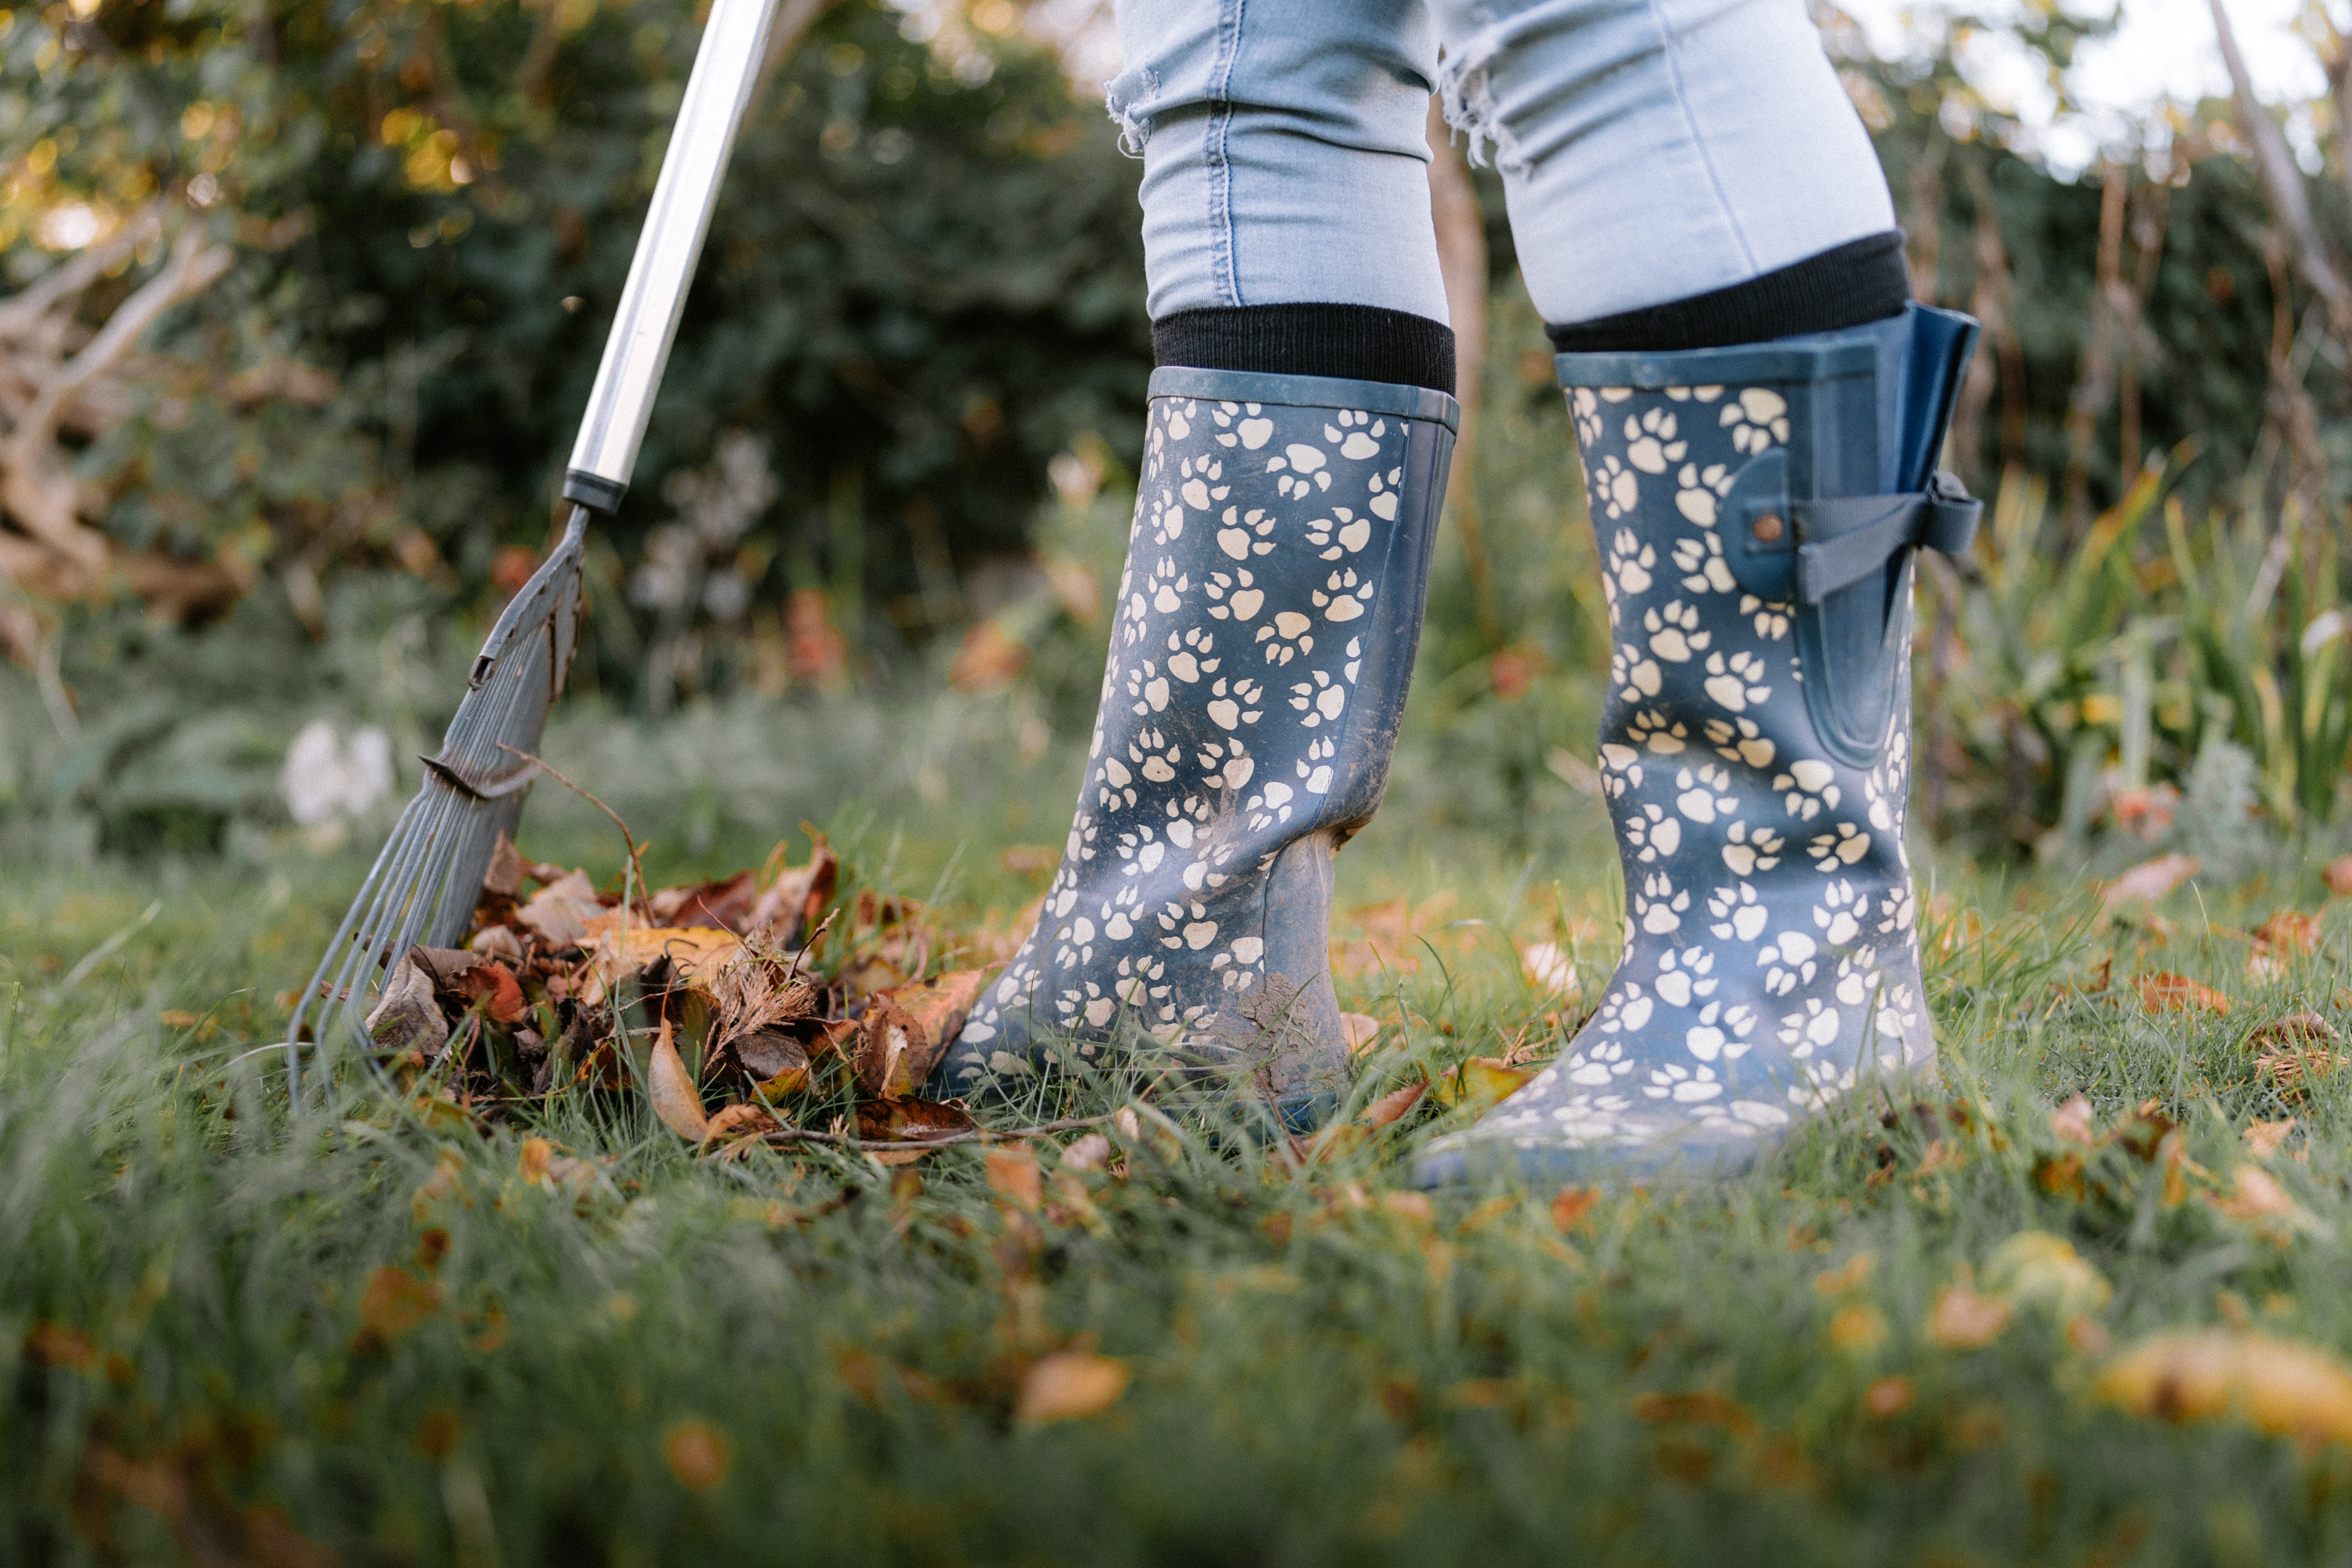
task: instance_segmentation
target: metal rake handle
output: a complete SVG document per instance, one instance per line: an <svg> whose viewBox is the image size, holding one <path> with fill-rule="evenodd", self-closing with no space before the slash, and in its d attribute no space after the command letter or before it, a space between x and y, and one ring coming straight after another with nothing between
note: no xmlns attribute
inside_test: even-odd
<svg viewBox="0 0 2352 1568"><path fill-rule="evenodd" d="M609 515L626 490L738 131L760 74L778 0L714 0L566 475L564 498Z"/></svg>

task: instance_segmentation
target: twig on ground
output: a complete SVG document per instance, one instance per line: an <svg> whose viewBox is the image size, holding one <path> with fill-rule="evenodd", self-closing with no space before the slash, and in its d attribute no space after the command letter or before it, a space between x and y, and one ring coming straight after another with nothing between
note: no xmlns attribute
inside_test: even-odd
<svg viewBox="0 0 2352 1568"><path fill-rule="evenodd" d="M1050 1133L1097 1126L1115 1120L1115 1112L1093 1117L1064 1119L1016 1129L974 1129L917 1141L875 1141L805 1129L786 1129L762 1135L765 1142L816 1142L862 1152L928 1151L976 1142L1024 1140Z"/></svg>
<svg viewBox="0 0 2352 1568"><path fill-rule="evenodd" d="M520 748L499 742L499 748L540 768L559 784L595 807L614 824L624 838L635 883L641 890L645 886L638 845L625 822L616 812L594 795L572 781L541 758Z"/></svg>

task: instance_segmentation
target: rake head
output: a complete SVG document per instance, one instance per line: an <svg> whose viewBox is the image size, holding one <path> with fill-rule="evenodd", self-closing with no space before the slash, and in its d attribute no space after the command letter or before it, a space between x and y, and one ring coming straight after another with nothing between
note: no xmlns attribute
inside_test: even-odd
<svg viewBox="0 0 2352 1568"><path fill-rule="evenodd" d="M574 650L579 605L579 571L587 510L575 507L560 544L502 612L474 663L467 690L435 756L425 758L425 781L402 815L294 1008L286 1042L290 1096L301 1103L301 1046L305 1023L315 1018L315 1053L322 1087L331 1092L332 1060L343 1043L365 1044L365 1022L388 969L414 945L457 946L467 927L500 833L511 836L539 764L515 753L536 753L552 703L561 693Z"/></svg>

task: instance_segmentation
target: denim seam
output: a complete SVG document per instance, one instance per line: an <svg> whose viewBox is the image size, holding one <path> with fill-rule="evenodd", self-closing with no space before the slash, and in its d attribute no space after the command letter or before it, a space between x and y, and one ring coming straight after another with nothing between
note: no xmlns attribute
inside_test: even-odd
<svg viewBox="0 0 2352 1568"><path fill-rule="evenodd" d="M1706 172L1724 221L1738 245L1752 277L1759 269L1753 249L1724 190L1721 181L1687 98L1678 58L1678 37L1661 10L1660 0L1646 0L1647 8L1659 33L1669 79L1673 86L1676 105L1683 118L1695 152Z"/></svg>
<svg viewBox="0 0 2352 1568"><path fill-rule="evenodd" d="M1230 91L1238 57L1247 0L1222 0L1219 8L1217 58L1213 66L1208 95L1213 105L1204 140L1209 175L1213 262L1225 305L1238 307L1245 304L1239 289L1233 209L1233 174L1228 145L1234 110Z"/></svg>

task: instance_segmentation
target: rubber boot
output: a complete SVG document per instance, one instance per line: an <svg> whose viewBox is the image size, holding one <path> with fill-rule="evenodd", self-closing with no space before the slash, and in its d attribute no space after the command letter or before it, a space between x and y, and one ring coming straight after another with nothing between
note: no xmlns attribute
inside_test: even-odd
<svg viewBox="0 0 2352 1568"><path fill-rule="evenodd" d="M1586 477L1614 641L1599 764L1625 878L1623 953L1591 1016L1558 1059L1467 1131L1433 1142L1416 1166L1424 1186L1496 1174L1532 1180L1736 1173L1803 1117L1877 1076L1933 1075L1936 1047L1925 1003L1905 830L1909 764L1912 550L1966 551L1980 509L1949 475L1930 475L1977 329L1969 317L1916 306L1879 324L1745 347L1661 353L1581 353L1559 356Z"/></svg>
<svg viewBox="0 0 2352 1568"><path fill-rule="evenodd" d="M1371 818L1382 795L1421 626L1430 554L1457 418L1454 398L1422 387L1323 378L1165 367L1152 375L1144 462L1097 718L1074 823L1034 931L980 1002L930 1081L933 1095L982 1095L1045 1069L1057 1042L1081 1062L1112 1066L1138 1045L1255 1081L1294 1128L1312 1124L1338 1099L1348 1058L1328 963L1333 853Z"/></svg>

